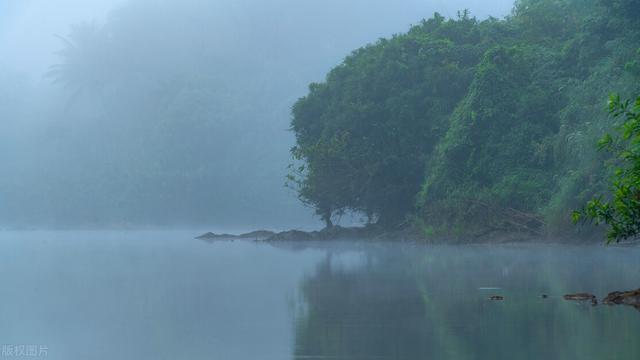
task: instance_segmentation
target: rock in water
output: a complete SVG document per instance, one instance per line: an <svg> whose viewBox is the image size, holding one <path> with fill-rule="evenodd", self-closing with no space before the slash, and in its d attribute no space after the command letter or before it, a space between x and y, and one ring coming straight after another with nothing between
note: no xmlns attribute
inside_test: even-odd
<svg viewBox="0 0 640 360"><path fill-rule="evenodd" d="M578 293L574 294L570 294L564 295L564 299L566 300L573 301L591 301L592 305L597 305L598 303L595 295L587 293Z"/></svg>
<svg viewBox="0 0 640 360"><path fill-rule="evenodd" d="M603 304L612 305L625 305L632 306L640 311L640 289L635 290L622 292L618 291L608 294L603 300Z"/></svg>
<svg viewBox="0 0 640 360"><path fill-rule="evenodd" d="M500 301L504 300L504 297L499 295L494 295L489 298L489 300L496 301Z"/></svg>
<svg viewBox="0 0 640 360"><path fill-rule="evenodd" d="M207 233L201 235L195 238L196 239L203 239L201 240L208 239L212 239L217 238L220 236L211 232L207 232Z"/></svg>
<svg viewBox="0 0 640 360"><path fill-rule="evenodd" d="M263 240L275 235L275 233L271 231L265 230L256 230L258 231L254 231L247 233L242 234L237 236L239 238L244 239L248 239Z"/></svg>
<svg viewBox="0 0 640 360"><path fill-rule="evenodd" d="M317 240L319 232L307 232L296 230L291 230L275 234L267 239L269 241L300 241Z"/></svg>
<svg viewBox="0 0 640 360"><path fill-rule="evenodd" d="M275 233L270 231L264 230L255 231L238 235L230 234L217 234L210 232L206 233L195 238L196 239L204 240L210 242L214 240L231 240L236 239L259 240L264 240L274 235Z"/></svg>

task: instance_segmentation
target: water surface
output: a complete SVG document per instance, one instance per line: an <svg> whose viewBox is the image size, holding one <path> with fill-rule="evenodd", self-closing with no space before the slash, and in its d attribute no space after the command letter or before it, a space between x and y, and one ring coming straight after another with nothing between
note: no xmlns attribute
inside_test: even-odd
<svg viewBox="0 0 640 360"><path fill-rule="evenodd" d="M47 349L40 358L55 359L371 359L640 359L640 312L628 307L593 306L561 300L561 295L571 292L591 292L601 297L610 291L640 288L640 248L607 248L598 246L523 245L481 246L429 246L412 244L351 242L266 244L247 241L208 243L192 239L194 232L0 232L0 342L3 346L32 345ZM504 295L505 301L489 301L490 295Z"/></svg>

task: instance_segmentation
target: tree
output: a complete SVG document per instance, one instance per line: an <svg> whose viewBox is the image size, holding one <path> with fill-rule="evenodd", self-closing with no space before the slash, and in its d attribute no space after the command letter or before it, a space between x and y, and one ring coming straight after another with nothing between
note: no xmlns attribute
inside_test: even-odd
<svg viewBox="0 0 640 360"><path fill-rule="evenodd" d="M304 163L303 171L294 171L291 176L302 201L312 206L325 221L333 214L348 210L362 213L384 226L394 226L403 222L414 207L415 197L423 180L427 158L445 129L447 118L465 92L473 77L472 68L479 62L486 39L477 20L464 11L456 20L447 20L438 14L411 29L408 33L379 41L355 51L340 65L332 70L324 83L311 85L307 96L300 99L293 107L292 129L296 136L297 144L292 153L295 160Z"/></svg>
<svg viewBox="0 0 640 360"><path fill-rule="evenodd" d="M345 209L363 212L384 226L404 225L410 220L427 236L466 239L506 234L541 236L570 236L575 229L567 215L607 187L607 173L602 164L605 154L599 154L592 144L616 124L605 119L606 111L599 103L613 87L626 94L640 93L640 63L636 55L640 33L631 23L638 20L629 16L634 0L519 0L509 18L477 21L463 11L456 20L437 15L403 33L356 50L328 74L325 82L311 85L309 93L294 105L292 127L297 143L293 157L305 166L297 173L298 195L326 218Z"/></svg>
<svg viewBox="0 0 640 360"><path fill-rule="evenodd" d="M616 118L623 117L624 121L615 135L606 134L600 141L598 147L602 150L609 151L615 155L616 165L611 185L611 193L609 198L597 197L588 202L584 208L573 213L574 222L589 221L599 224L604 223L610 227L607 234L608 242L618 242L638 236L640 232L640 95L633 103L631 100L621 101L620 96L611 96L609 103L609 110L611 115Z"/></svg>
<svg viewBox="0 0 640 360"><path fill-rule="evenodd" d="M54 83L62 84L72 92L72 96L69 100L68 106L72 105L76 98L84 92L98 94L102 102L104 86L114 77L113 51L110 46L109 34L105 30L94 23L81 23L73 26L68 38L57 36L63 41L64 47L56 53L62 58L62 62L51 66L46 76L52 78Z"/></svg>

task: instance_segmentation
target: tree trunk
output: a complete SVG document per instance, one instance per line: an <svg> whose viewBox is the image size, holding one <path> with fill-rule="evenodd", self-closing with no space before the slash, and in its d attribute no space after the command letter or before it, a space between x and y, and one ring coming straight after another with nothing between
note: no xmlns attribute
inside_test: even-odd
<svg viewBox="0 0 640 360"><path fill-rule="evenodd" d="M327 228L332 228L333 226L333 224L331 220L332 211L328 210L326 210L323 212L322 219L324 220L326 229Z"/></svg>

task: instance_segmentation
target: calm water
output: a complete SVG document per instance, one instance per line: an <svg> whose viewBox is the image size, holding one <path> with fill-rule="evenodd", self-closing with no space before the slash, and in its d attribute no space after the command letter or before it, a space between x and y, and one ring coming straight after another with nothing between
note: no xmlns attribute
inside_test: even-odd
<svg viewBox="0 0 640 360"><path fill-rule="evenodd" d="M240 241L209 244L192 239L194 232L0 232L0 343L5 351L16 345L34 345L45 359L218 359L222 360L351 359L640 359L640 312L632 308L584 305L563 301L560 296L569 292L592 292L600 297L610 291L640 288L640 248L605 248L597 246L422 246L402 244L329 243L306 246L285 243L274 245ZM504 295L503 303L486 300L490 295ZM0 358L36 358L4 354ZM548 300L538 297L549 293Z"/></svg>

